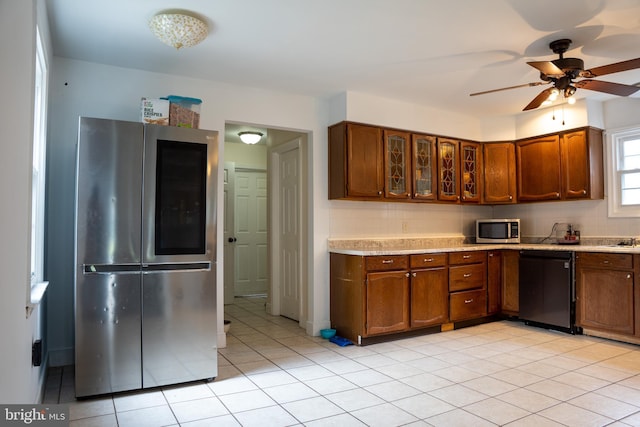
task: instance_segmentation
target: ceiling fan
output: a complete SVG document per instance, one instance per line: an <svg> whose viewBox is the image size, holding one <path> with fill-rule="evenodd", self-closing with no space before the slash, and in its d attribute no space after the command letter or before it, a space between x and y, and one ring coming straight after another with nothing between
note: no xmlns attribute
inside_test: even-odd
<svg viewBox="0 0 640 427"><path fill-rule="evenodd" d="M633 59L585 70L583 60L576 58L564 58L564 54L572 42L569 38L552 41L549 46L552 51L560 56L557 60L549 61L526 62L530 65L540 71L541 81L469 94L473 96L522 87L527 87L551 84L552 87L545 89L530 102L522 111L526 111L537 108L549 99L553 101L561 92L565 98L571 99L577 88L581 88L621 96L628 96L640 90L640 86L635 86L596 80L591 79L604 75L640 68L640 58ZM587 79L573 82L577 78L585 78Z"/></svg>

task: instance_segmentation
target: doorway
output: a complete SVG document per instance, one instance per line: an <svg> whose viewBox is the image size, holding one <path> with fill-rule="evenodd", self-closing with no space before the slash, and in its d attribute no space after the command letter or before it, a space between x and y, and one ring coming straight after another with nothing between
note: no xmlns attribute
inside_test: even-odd
<svg viewBox="0 0 640 427"><path fill-rule="evenodd" d="M308 211L305 207L308 202L307 192L303 190L307 182L305 172L308 168L303 162L308 138L306 133L245 125L226 123L225 128L224 184L224 304L232 304L235 296L259 294L263 288L267 295L266 311L273 315L281 315L297 320L302 327L306 327L307 311L306 307L308 294L303 279L308 272L306 252ZM256 233L268 236L265 244L255 242L253 251L241 241L241 234L250 222L254 224ZM239 142L238 133L246 130L259 131L265 135L256 146L248 146ZM256 269L252 273L247 265ZM261 218L267 218L263 224Z"/></svg>

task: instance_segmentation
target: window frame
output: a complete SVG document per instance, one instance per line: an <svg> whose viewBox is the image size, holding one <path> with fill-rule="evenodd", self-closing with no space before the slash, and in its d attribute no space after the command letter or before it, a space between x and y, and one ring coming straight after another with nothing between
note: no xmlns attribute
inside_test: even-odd
<svg viewBox="0 0 640 427"><path fill-rule="evenodd" d="M27 317L29 317L32 309L41 302L48 284L44 279L45 235L46 171L46 152L48 81L48 63L44 44L38 26L36 26L36 43L34 67L34 89L32 157L30 232L30 275L27 305Z"/></svg>
<svg viewBox="0 0 640 427"><path fill-rule="evenodd" d="M629 218L640 217L640 203L632 205L622 205L622 190L621 186L622 176L626 174L640 172L640 169L627 170L623 170L619 168L621 158L623 157L623 152L622 143L631 138L640 140L640 125L611 130L606 133L606 141L608 157L607 165L608 213L608 217L617 218Z"/></svg>

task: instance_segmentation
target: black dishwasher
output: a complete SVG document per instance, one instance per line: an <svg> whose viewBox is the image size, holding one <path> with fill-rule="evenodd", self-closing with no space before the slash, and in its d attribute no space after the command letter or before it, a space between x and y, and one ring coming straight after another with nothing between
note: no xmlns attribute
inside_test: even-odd
<svg viewBox="0 0 640 427"><path fill-rule="evenodd" d="M528 324L571 333L575 333L575 296L574 273L574 253L570 251L521 250L520 254L519 269L519 318Z"/></svg>

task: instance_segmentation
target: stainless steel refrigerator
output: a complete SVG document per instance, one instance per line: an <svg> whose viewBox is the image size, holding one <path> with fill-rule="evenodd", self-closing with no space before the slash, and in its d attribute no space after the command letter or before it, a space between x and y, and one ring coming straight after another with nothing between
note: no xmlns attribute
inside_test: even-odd
<svg viewBox="0 0 640 427"><path fill-rule="evenodd" d="M213 378L217 376L216 277L216 180L218 163L217 132L139 123L80 117L77 157L75 236L75 366L76 396L81 397Z"/></svg>

